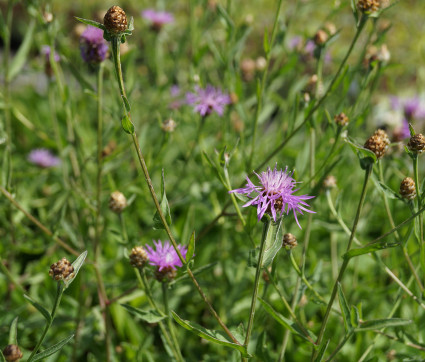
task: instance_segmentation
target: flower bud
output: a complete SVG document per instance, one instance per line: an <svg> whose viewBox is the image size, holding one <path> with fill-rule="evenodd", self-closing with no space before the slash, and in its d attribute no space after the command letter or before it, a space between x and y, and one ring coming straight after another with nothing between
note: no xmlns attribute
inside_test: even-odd
<svg viewBox="0 0 425 362"><path fill-rule="evenodd" d="M174 131L177 126L176 122L172 119L170 118L162 123L161 128L164 132L170 133L174 132Z"/></svg>
<svg viewBox="0 0 425 362"><path fill-rule="evenodd" d="M284 234L282 246L283 247L288 250L295 248L297 245L297 241L294 235L290 233L286 233L288 234Z"/></svg>
<svg viewBox="0 0 425 362"><path fill-rule="evenodd" d="M423 135L421 134L416 134L410 138L409 142L407 145L408 149L413 153L416 154L421 153L424 151L425 147L425 139Z"/></svg>
<svg viewBox="0 0 425 362"><path fill-rule="evenodd" d="M331 189L336 187L336 179L333 175L329 175L324 179L323 183L323 187L326 189Z"/></svg>
<svg viewBox="0 0 425 362"><path fill-rule="evenodd" d="M108 32L114 35L120 34L126 30L128 24L126 15L123 9L118 6L112 6L107 12L104 17L104 25Z"/></svg>
<svg viewBox="0 0 425 362"><path fill-rule="evenodd" d="M334 118L335 122L338 126L342 127L346 126L349 122L349 118L344 114L346 113L341 112L341 113L336 115Z"/></svg>
<svg viewBox="0 0 425 362"><path fill-rule="evenodd" d="M119 191L115 191L110 195L109 206L110 210L114 212L115 213L120 214L124 209L127 205L127 201L124 195Z"/></svg>
<svg viewBox="0 0 425 362"><path fill-rule="evenodd" d="M65 258L62 258L62 259L55 263L51 265L49 272L49 274L55 281L66 280L72 278L74 275L74 268L70 262Z"/></svg>
<svg viewBox="0 0 425 362"><path fill-rule="evenodd" d="M146 251L143 247L139 246L133 248L129 256L130 262L131 265L136 268L140 268L144 267L144 266L148 260L148 256Z"/></svg>
<svg viewBox="0 0 425 362"><path fill-rule="evenodd" d="M4 348L3 352L4 358L5 356L6 361L10 362L15 361L19 361L23 356L23 355L18 346L13 344L9 344Z"/></svg>
<svg viewBox="0 0 425 362"><path fill-rule="evenodd" d="M387 147L388 148L390 141L388 136L386 132L382 129L379 129L375 131L374 135L380 136L382 140L383 140Z"/></svg>
<svg viewBox="0 0 425 362"><path fill-rule="evenodd" d="M386 142L378 135L375 134L369 138L364 145L364 148L368 149L374 153L377 159L379 159L383 157L385 153L387 146Z"/></svg>
<svg viewBox="0 0 425 362"><path fill-rule="evenodd" d="M357 4L358 9L364 13L370 13L374 12L378 10L380 6L380 0L359 0Z"/></svg>
<svg viewBox="0 0 425 362"><path fill-rule="evenodd" d="M316 45L321 46L326 43L327 39L328 41L329 36L327 32L321 29L317 31L314 37L314 41Z"/></svg>
<svg viewBox="0 0 425 362"><path fill-rule="evenodd" d="M407 178L404 178L400 185L400 193L402 197L409 200L413 200L416 196L416 190L415 183L413 179L409 177L405 177Z"/></svg>

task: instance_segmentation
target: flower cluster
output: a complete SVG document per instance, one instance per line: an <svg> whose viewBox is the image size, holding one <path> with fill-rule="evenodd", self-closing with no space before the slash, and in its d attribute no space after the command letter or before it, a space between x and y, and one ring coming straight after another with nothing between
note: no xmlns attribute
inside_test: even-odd
<svg viewBox="0 0 425 362"><path fill-rule="evenodd" d="M155 249L148 245L146 245L146 250L150 265L157 266L159 271L170 268L175 270L176 266L181 267L182 263L177 254L174 248L169 241L165 241L164 244L159 240L156 243L154 240ZM184 258L186 257L187 250L186 246L183 246L179 244L178 248Z"/></svg>
<svg viewBox="0 0 425 362"><path fill-rule="evenodd" d="M106 59L107 54L108 50L108 46L106 42L103 37L103 31L96 27L92 26L88 26L81 36L80 41L80 50L82 58L85 62L95 64L100 63Z"/></svg>
<svg viewBox="0 0 425 362"><path fill-rule="evenodd" d="M252 199L242 207L252 206L257 206L257 212L258 220L260 220L266 212L271 215L274 221L286 211L286 215L292 210L298 226L301 228L297 216L297 212L301 214L305 211L311 213L315 212L305 208L310 206L304 201L315 197L305 195L297 196L292 194L299 189L294 189L297 183L292 177L293 173L289 172L287 166L285 170L277 170L277 163L272 171L270 167L259 175L255 173L261 184L260 186L255 186L247 176L247 184L245 187L229 191L231 193L235 193L244 194Z"/></svg>
<svg viewBox="0 0 425 362"><path fill-rule="evenodd" d="M199 113L202 117L206 117L215 111L219 116L223 116L224 108L225 106L231 103L231 99L229 95L224 93L219 89L215 88L211 85L207 85L205 89L198 87L200 86L195 87L195 92L191 92L187 93L186 98L186 102L190 105L194 105L194 111Z"/></svg>
<svg viewBox="0 0 425 362"><path fill-rule="evenodd" d="M40 167L45 168L54 167L60 164L60 159L52 154L49 150L45 149L33 149L28 156L28 160L32 163Z"/></svg>

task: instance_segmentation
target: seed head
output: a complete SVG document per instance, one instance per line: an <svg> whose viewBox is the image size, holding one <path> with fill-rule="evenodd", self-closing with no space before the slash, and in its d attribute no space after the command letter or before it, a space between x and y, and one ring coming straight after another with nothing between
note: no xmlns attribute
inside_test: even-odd
<svg viewBox="0 0 425 362"><path fill-rule="evenodd" d="M411 137L407 146L408 148L411 152L416 154L421 153L424 151L425 147L425 139L423 135L421 134L417 134Z"/></svg>
<svg viewBox="0 0 425 362"><path fill-rule="evenodd" d="M379 159L383 157L385 153L387 146L386 142L378 135L375 134L369 138L364 145L365 148L370 150L376 155L377 159Z"/></svg>
<svg viewBox="0 0 425 362"><path fill-rule="evenodd" d="M110 210L114 212L115 213L120 214L124 209L127 205L127 201L124 195L119 191L115 191L110 195L109 206Z"/></svg>
<svg viewBox="0 0 425 362"><path fill-rule="evenodd" d="M341 113L336 115L334 118L336 124L341 127L346 126L349 122L349 118L344 114L346 113L341 112Z"/></svg>
<svg viewBox="0 0 425 362"><path fill-rule="evenodd" d="M335 188L337 186L336 183L336 179L333 175L329 175L324 179L323 183L323 187L326 189L328 189Z"/></svg>
<svg viewBox="0 0 425 362"><path fill-rule="evenodd" d="M295 248L297 245L297 241L294 235L290 233L286 233L288 234L284 234L282 246L288 250Z"/></svg>
<svg viewBox="0 0 425 362"><path fill-rule="evenodd" d="M155 279L159 281L160 282L165 282L163 283L169 282L174 279L177 275L177 270L171 267L167 267L161 269L161 271L159 266L155 271Z"/></svg>
<svg viewBox="0 0 425 362"><path fill-rule="evenodd" d="M413 200L416 196L416 190L415 183L413 179L409 177L405 177L407 178L404 178L400 185L400 193L402 197L409 200Z"/></svg>
<svg viewBox="0 0 425 362"><path fill-rule="evenodd" d="M70 262L65 258L62 258L62 259L55 263L51 265L49 272L49 274L55 281L66 280L73 277L74 275L74 268Z"/></svg>
<svg viewBox="0 0 425 362"><path fill-rule="evenodd" d="M137 246L132 249L129 257L131 265L136 268L140 268L144 267L144 266L148 260L148 255L146 251L143 247L139 246Z"/></svg>
<svg viewBox="0 0 425 362"><path fill-rule="evenodd" d="M364 13L370 13L374 12L378 10L380 6L380 0L359 0L357 4L358 9Z"/></svg>
<svg viewBox="0 0 425 362"><path fill-rule="evenodd" d="M116 35L124 32L127 28L128 23L127 22L127 18L125 13L123 9L115 5L110 8L107 12L104 17L104 25L107 30L112 34Z"/></svg>
<svg viewBox="0 0 425 362"><path fill-rule="evenodd" d="M386 132L382 129L379 129L375 131L374 135L376 135L380 137L384 142L385 143L387 148L389 147L390 141L388 136Z"/></svg>
<svg viewBox="0 0 425 362"><path fill-rule="evenodd" d="M15 361L19 361L23 356L23 355L18 346L13 344L10 344L5 347L3 351L3 354L7 362Z"/></svg>

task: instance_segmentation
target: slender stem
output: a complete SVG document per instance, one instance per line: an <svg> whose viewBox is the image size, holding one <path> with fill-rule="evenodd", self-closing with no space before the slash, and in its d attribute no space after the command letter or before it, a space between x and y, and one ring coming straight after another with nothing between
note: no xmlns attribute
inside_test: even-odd
<svg viewBox="0 0 425 362"><path fill-rule="evenodd" d="M0 269L9 280L14 286L17 289L23 294L27 293L26 292L24 288L21 285L15 278L11 272L9 270L4 264L2 259L0 255Z"/></svg>
<svg viewBox="0 0 425 362"><path fill-rule="evenodd" d="M264 252L266 241L270 236L271 228L272 224L272 220L269 216L265 222L264 222L262 239L261 240L259 253L257 265L254 285L252 297L250 313L248 323L246 335L244 343L244 347L245 346L247 350L249 342L252 331L253 323L254 319L256 302L258 293L259 284L262 267Z"/></svg>
<svg viewBox="0 0 425 362"><path fill-rule="evenodd" d="M274 20L271 38L268 44L269 49L265 55L266 60L266 64L263 75L261 81L260 88L259 92L257 96L257 104L255 116L254 121L253 134L251 144L251 151L248 165L247 169L251 171L251 166L253 161L253 157L255 152L256 140L257 131L258 127L258 122L262 108L263 98L270 64L271 52L276 37L277 31L278 20L280 15L282 0L278 0L278 3Z"/></svg>
<svg viewBox="0 0 425 362"><path fill-rule="evenodd" d="M66 250L74 255L78 256L81 254L75 250L67 244L62 240L56 236L46 227L38 220L25 210L14 198L7 190L0 186L0 192L19 210L24 213L24 215L34 223L40 229L47 235L53 239L56 243Z"/></svg>
<svg viewBox="0 0 425 362"><path fill-rule="evenodd" d="M104 67L102 62L98 68L97 91L97 115L98 119L97 126L97 167L96 190L96 209L95 232L95 239L93 248L95 261L97 262L100 251L99 245L101 236L101 224L100 220L102 207L101 202L102 180L103 162L102 152L103 146L102 134L103 130L103 110L102 112L103 104L103 71Z"/></svg>
<svg viewBox="0 0 425 362"><path fill-rule="evenodd" d="M52 311L50 314L51 317L49 321L46 322L46 325L44 330L37 344L33 350L27 361L28 362L32 361L39 349L47 334L47 333L51 326L57 311L57 309L60 303L64 290L63 282L59 280L57 287L57 291L55 299L53 306Z"/></svg>
<svg viewBox="0 0 425 362"><path fill-rule="evenodd" d="M316 343L319 347L322 341L332 306L336 296L338 283L340 283L348 265L350 259L345 259L341 267L336 281L335 282L330 299L328 303L326 311L322 323ZM358 224L359 219L362 208L366 194L366 190L367 186L372 170L372 165L369 165L365 171L365 177L361 194L355 218L346 251L348 252L351 248L352 244ZM312 355L312 361L316 356L318 351L314 349Z"/></svg>
<svg viewBox="0 0 425 362"><path fill-rule="evenodd" d="M128 241L128 235L125 221L125 217L124 217L123 213L119 213L121 214L118 214L120 221L122 233L123 235L122 234L125 243L129 242Z"/></svg>
<svg viewBox="0 0 425 362"><path fill-rule="evenodd" d="M324 95L320 98L316 104L309 112L301 124L292 131L281 144L274 149L255 170L257 172L263 168L277 153L283 149L286 145L303 126L310 120L313 115L319 108L323 103L330 93L332 89L339 77L358 39L360 34L363 29L367 19L364 15L361 19L356 31L356 33L344 58L329 85Z"/></svg>
<svg viewBox="0 0 425 362"><path fill-rule="evenodd" d="M170 313L168 302L168 283L164 282L160 284L162 284L163 303L164 303L165 313L167 316L167 322L168 326L171 336L174 347L174 348L177 352L177 360L179 361L183 361L183 357L182 357L179 344L176 335L175 330Z"/></svg>
<svg viewBox="0 0 425 362"><path fill-rule="evenodd" d="M138 277L142 284L149 303L159 314L164 315L164 312L159 308L154 299L151 292L149 284L146 277L146 273L144 268L138 269L139 273L138 272ZM164 321L159 321L159 326L169 347L172 351L174 356L178 361L181 356L179 350L176 350L173 342L163 322Z"/></svg>
<svg viewBox="0 0 425 362"><path fill-rule="evenodd" d="M133 131L132 136L133 144L135 148L138 158L141 167L146 180L146 182L156 209L167 234L182 264L185 265L187 272L201 297L208 307L209 310L231 340L235 343L240 345L240 344L218 315L204 293L183 256L180 251L172 234L169 226L162 211L152 183L139 143L136 133ZM119 49L119 39L116 37L112 37L112 54L118 83L122 99L126 96L122 74ZM128 116L131 122L131 114L126 110Z"/></svg>
<svg viewBox="0 0 425 362"><path fill-rule="evenodd" d="M335 356L341 349L350 338L351 338L355 331L353 328L349 333L345 335L344 339L340 342L336 348L326 360L327 361L331 361Z"/></svg>

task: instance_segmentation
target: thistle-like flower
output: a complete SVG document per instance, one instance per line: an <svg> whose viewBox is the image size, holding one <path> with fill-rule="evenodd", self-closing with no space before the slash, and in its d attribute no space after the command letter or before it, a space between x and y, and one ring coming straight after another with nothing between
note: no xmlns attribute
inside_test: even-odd
<svg viewBox="0 0 425 362"><path fill-rule="evenodd" d="M177 266L181 268L182 263L177 254L174 248L169 241L165 241L164 244L159 239L156 243L154 240L155 249L148 245L146 245L146 250L148 257L150 265L157 266L159 271L161 271L164 269L173 269L175 270ZM186 257L187 250L186 246L180 245L179 243L178 248L184 258Z"/></svg>
<svg viewBox="0 0 425 362"><path fill-rule="evenodd" d="M35 149L30 152L28 156L28 160L32 163L42 168L47 168L54 167L60 164L61 160L57 157L52 154L49 150L45 149Z"/></svg>
<svg viewBox="0 0 425 362"><path fill-rule="evenodd" d="M271 215L274 221L286 211L286 215L292 210L298 226L301 228L297 216L297 212L301 214L305 211L311 213L315 212L305 208L310 206L304 201L315 197L304 195L298 196L292 195L299 189L294 189L297 183L292 177L293 172L289 172L287 166L284 172L281 168L278 172L276 163L274 170L268 168L266 172L262 172L261 175L256 174L262 185L256 187L247 176L247 184L245 187L229 191L229 193L235 193L244 194L252 199L243 206L244 207L257 205L257 212L258 220L260 220L266 212Z"/></svg>
<svg viewBox="0 0 425 362"><path fill-rule="evenodd" d="M219 116L222 116L224 111L225 106L231 103L231 100L228 94L223 93L220 89L215 88L211 85L207 85L205 89L200 88L199 86L195 87L195 92L193 93L190 92L186 94L186 99L187 103L194 106L194 111L199 112L201 116L205 117L205 116L209 115L215 111Z"/></svg>
<svg viewBox="0 0 425 362"><path fill-rule="evenodd" d="M151 29L155 31L159 32L165 24L171 23L174 21L174 17L171 13L163 11L157 11L153 9L146 9L141 13L143 18L151 22Z"/></svg>
<svg viewBox="0 0 425 362"><path fill-rule="evenodd" d="M293 234L289 233L284 234L284 235L282 243L282 247L287 248L285 249L290 250L296 247L297 246L297 242L296 238Z"/></svg>
<svg viewBox="0 0 425 362"><path fill-rule="evenodd" d="M126 14L122 8L118 6L112 6L107 12L104 17L104 25L107 30L112 34L117 35L124 32L127 28L128 24Z"/></svg>
<svg viewBox="0 0 425 362"><path fill-rule="evenodd" d="M146 263L147 263L148 259L148 255L146 251L143 247L139 246L132 248L130 255L129 256L130 263L133 267L138 268L143 268Z"/></svg>
<svg viewBox="0 0 425 362"><path fill-rule="evenodd" d="M63 258L57 262L51 265L49 272L49 274L55 281L66 280L73 277L74 275L74 268L70 262L64 257L65 258Z"/></svg>
<svg viewBox="0 0 425 362"><path fill-rule="evenodd" d="M109 209L115 213L120 214L127 206L127 202L126 198L122 192L118 191L114 191L110 196L109 203Z"/></svg>
<svg viewBox="0 0 425 362"><path fill-rule="evenodd" d="M407 145L408 148L411 152L415 154L419 154L423 152L425 149L425 137L421 134L417 134L413 136L412 136L409 141Z"/></svg>
<svg viewBox="0 0 425 362"><path fill-rule="evenodd" d="M92 26L88 26L82 34L80 38L80 49L81 55L84 61L88 63L93 63L95 64L100 63L106 59L107 54L108 50L108 46L106 42L103 37L103 31L96 27Z"/></svg>
<svg viewBox="0 0 425 362"><path fill-rule="evenodd" d="M409 177L405 177L407 178L404 178L400 185L400 193L402 197L408 200L412 200L417 197L416 196L416 188L415 183L413 179Z"/></svg>

